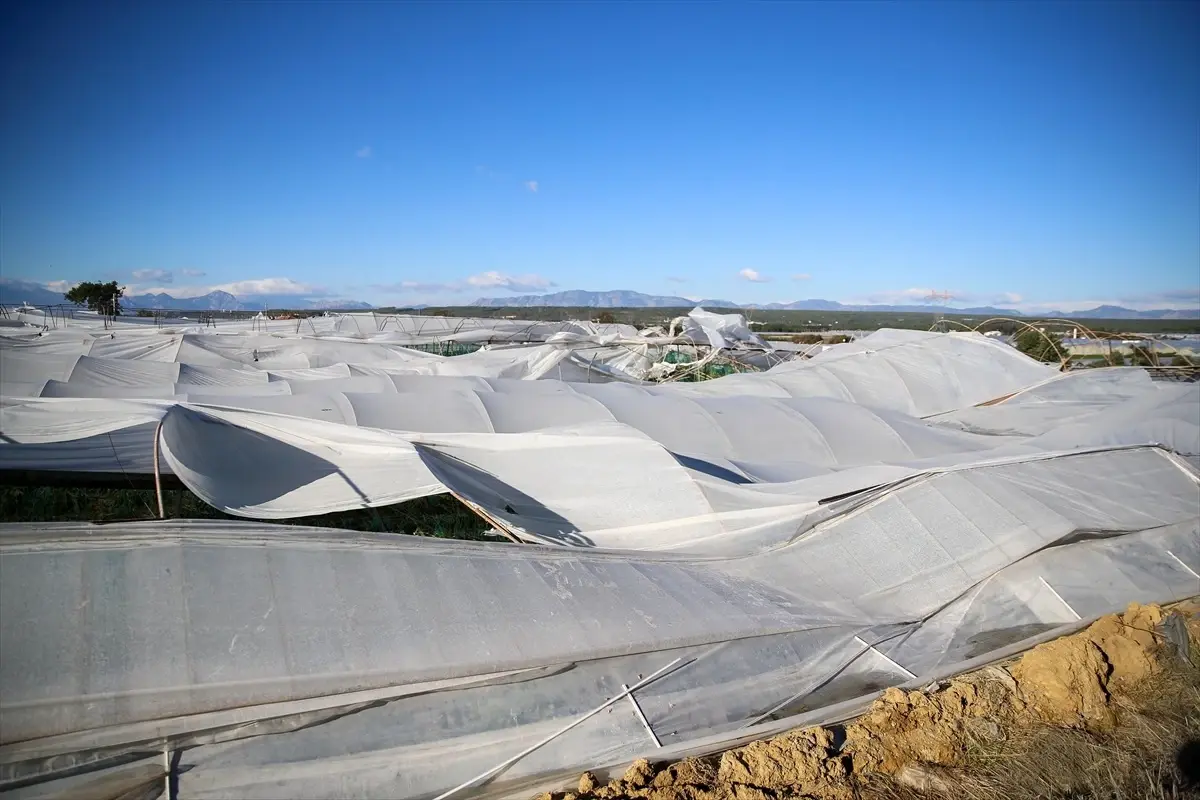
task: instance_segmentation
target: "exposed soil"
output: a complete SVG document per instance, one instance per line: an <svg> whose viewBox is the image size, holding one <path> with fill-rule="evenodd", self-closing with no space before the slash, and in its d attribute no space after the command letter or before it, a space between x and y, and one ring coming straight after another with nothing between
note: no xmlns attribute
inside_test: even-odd
<svg viewBox="0 0 1200 800"><path fill-rule="evenodd" d="M978 797L1093 797L1096 775L1071 776L1071 769L1103 774L1103 794L1109 797L1145 796L1155 782L1154 797L1188 797L1187 776L1173 765L1174 752L1200 732L1200 606L1190 601L1171 609L1133 604L1123 614L1106 616L1077 634L1040 645L1007 666L994 666L956 678L930 692L888 689L863 716L846 726L844 746L836 747L834 730L819 727L797 730L717 755L661 764L638 760L621 778L601 786L590 772L581 776L577 791L540 796L537 800L759 800L807 797L834 800L952 795ZM1179 615L1189 635L1192 664L1166 641L1160 627L1170 614ZM1022 758L1062 762L1058 768L1022 767ZM1125 757L1117 759L1105 755L1115 746ZM1029 786L1002 785L1023 779ZM1154 760L1153 770L1140 762Z"/></svg>

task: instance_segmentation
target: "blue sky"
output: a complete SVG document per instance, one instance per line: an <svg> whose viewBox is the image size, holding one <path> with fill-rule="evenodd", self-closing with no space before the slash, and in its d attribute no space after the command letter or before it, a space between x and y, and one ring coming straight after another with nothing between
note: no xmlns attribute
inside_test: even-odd
<svg viewBox="0 0 1200 800"><path fill-rule="evenodd" d="M21 3L0 28L3 67L0 164L0 274L50 284L100 277L184 297L221 286L234 292L337 296L377 303L468 302L479 296L570 289L619 289L759 303L811 298L890 303L948 289L958 305L1000 303L1031 309L1113 302L1140 308L1200 306L1200 5L1189 3L474 3Z"/></svg>

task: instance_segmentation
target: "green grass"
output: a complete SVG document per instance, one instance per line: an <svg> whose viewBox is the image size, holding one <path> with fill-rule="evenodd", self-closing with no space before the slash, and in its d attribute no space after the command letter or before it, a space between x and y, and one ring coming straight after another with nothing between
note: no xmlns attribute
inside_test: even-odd
<svg viewBox="0 0 1200 800"><path fill-rule="evenodd" d="M0 486L0 522L107 521L157 519L157 503L153 490ZM284 524L306 525L363 531L399 533L457 539L496 541L483 533L491 527L449 495L439 495L381 508L337 513L285 520ZM195 519L241 519L224 513L206 504L188 490L164 491L164 503L168 517Z"/></svg>

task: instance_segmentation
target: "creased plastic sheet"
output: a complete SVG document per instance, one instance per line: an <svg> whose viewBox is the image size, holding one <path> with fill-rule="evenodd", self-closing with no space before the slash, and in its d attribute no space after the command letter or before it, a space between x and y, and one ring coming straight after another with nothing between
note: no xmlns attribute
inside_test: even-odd
<svg viewBox="0 0 1200 800"><path fill-rule="evenodd" d="M1181 390L1179 386L1155 382L1145 370L1138 368L1097 368L1061 373L992 404L961 409L931 417L928 421L934 425L987 434L1016 436L1044 434L1063 424L1081 422L1104 410L1136 400L1149 404L1175 402Z"/></svg>
<svg viewBox="0 0 1200 800"><path fill-rule="evenodd" d="M495 424L498 395L477 395L462 402L478 402L488 423L475 433L441 432L434 416L423 414L426 433L369 428L228 408L175 406L167 413L163 431L163 454L172 471L206 502L235 514L265 518L282 518L387 504L443 491L444 479L427 471L416 444L443 445L448 455L464 449L460 461L478 465L476 484L519 474L524 482L511 489L540 500L558 494L577 498L573 513L608 508L630 526L671 518L680 520L717 511L736 511L768 502L758 489L751 460L744 470L736 459L787 452L790 443L809 471L794 478L800 485L815 477L812 466L837 469L824 496L835 496L868 488L877 480L874 466L886 462L906 474L997 458L1017 457L1089 447L1144 443L1137 430L1123 434L1123 428L1066 430L1004 448L986 449L973 439L926 442L920 456L886 425L871 439L841 442L836 437L810 438L811 418L800 415L793 443L782 426L775 450L755 439L755 428L730 428L720 441L671 441L670 427L639 429L614 419L584 420L588 407L574 419L546 420L567 424L538 431L519 430L528 419L514 418L512 428ZM1165 416L1142 424L1141 434L1163 432L1185 454L1195 430ZM368 397L362 401L346 398L356 419L384 423L390 412ZM677 502L692 494L681 488L709 480L708 500L684 515ZM803 496L805 502L824 499L803 486L792 490L767 486L766 493ZM778 465L770 483L792 478L784 464ZM567 535L581 526L553 521ZM817 419L825 410L830 401L817 402ZM711 425L699 429L719 433L723 428ZM608 528L591 519L588 528ZM552 533L545 525L532 533ZM231 466L228 453L239 453ZM659 420L679 419L663 413Z"/></svg>
<svg viewBox="0 0 1200 800"><path fill-rule="evenodd" d="M1019 397L1002 404L956 412L936 419L935 424L942 427L984 434L1012 437L1035 436L1030 441L1044 447L1118 445L1140 443L1161 443L1186 456L1200 455L1200 384L1143 385L1141 391L1104 398L1097 397L1077 401L1068 399L1016 403Z"/></svg>
<svg viewBox="0 0 1200 800"><path fill-rule="evenodd" d="M288 380L317 378L302 371L318 369L367 369L394 374L452 375L593 382L616 381L637 382L647 377L666 352L663 348L688 338L589 331L578 328L547 333L541 344L503 345L451 358L419 352L390 342L323 335L283 335L248 331L230 334L121 331L89 341L71 339L39 345L0 341L0 356L6 365L0 395L36 395L47 381L71 384L69 388L53 385L54 396L97 396L110 391L145 387L148 396L166 397L173 385L227 385L255 381L249 371L291 371ZM744 374L670 388L683 394L791 397L831 397L917 416L943 413L1010 394L1053 375L1054 370L986 337L882 330L849 344L829 348L813 359L777 365L763 374ZM764 368L774 362L770 350L733 315L697 313L687 318L707 341L719 343L732 358Z"/></svg>
<svg viewBox="0 0 1200 800"><path fill-rule="evenodd" d="M1052 367L1033 360L1010 347L978 334L945 334L883 329L853 342L830 347L811 359L782 363L761 374L743 374L679 387L680 391L701 394L755 394L780 397L831 397L879 409L893 410L918 417L927 417L991 401L1052 377L1057 371Z"/></svg>
<svg viewBox="0 0 1200 800"><path fill-rule="evenodd" d="M164 415L168 401L184 401L292 415L302 406L336 407L351 411L335 417L302 413L300 417L329 419L351 425L417 433L446 432L517 433L603 422L622 421L676 453L714 464L759 464L758 473L796 477L831 468L987 449L1001 444L992 437L932 428L912 418L823 398L796 399L686 396L658 387L487 379L372 375L345 379L282 381L246 386L174 386L153 409ZM9 467L18 455L33 465L38 451L25 443L63 442L55 451L67 458L71 440L79 441L82 461L90 445L83 438L96 434L119 435L123 420L130 426L146 421L142 400L81 399L6 400L0 407L0 430L11 443L0 446L0 464ZM289 390L292 395L270 396L273 386ZM248 459L257 458L248 445L239 451ZM129 402L128 415L119 403ZM300 396L312 398L298 406Z"/></svg>
<svg viewBox="0 0 1200 800"><path fill-rule="evenodd" d="M717 349L728 349L739 346L750 347L770 352L773 348L750 329L742 315L738 314L718 314L696 307L683 320L681 335L697 343L706 344Z"/></svg>
<svg viewBox="0 0 1200 800"><path fill-rule="evenodd" d="M769 548L732 556L470 543L249 524L168 522L110 526L56 525L0 527L0 736L0 780L47 778L79 761L144 742L156 728L188 731L176 778L181 797L432 797L505 760L664 666L678 665L637 693L638 703L661 742L677 746L704 737L734 736L755 721L818 709L981 656L1079 617L1118 609L1132 600L1165 602L1198 592L1200 496L1196 474L1176 456L1152 447L1031 458L930 473L827 505L818 519L797 513L791 534ZM483 792L552 773L633 757L654 750L630 703L621 702L501 772ZM336 709L339 696L355 712L240 740L223 733L204 745L202 715L237 708L243 726L277 713L277 704L311 700ZM530 669L527 679L404 694L405 685ZM361 692L387 689L399 696L363 708Z"/></svg>
<svg viewBox="0 0 1200 800"><path fill-rule="evenodd" d="M446 377L369 375L346 379L288 380L244 386L176 386L158 402L129 399L7 399L0 403L0 468L148 474L152 442L142 424L161 418L175 401L224 406L229 424L239 425L234 408L301 418L276 422L303 440L307 418L407 433L521 433L611 422L627 424L663 446L694 472L729 476L748 483L776 483L815 477L826 472L881 464L902 465L940 457L943 464L963 463L989 452L999 455L1113 445L1160 444L1192 457L1200 446L1200 386L1167 385L1131 399L1105 404L1040 436L976 434L927 424L907 416L823 398L715 397L681 395L665 387ZM236 448L240 459L270 472L278 469L257 449L263 440L229 430L221 441ZM1007 424L1039 430L1021 421L1022 410L1056 409L1058 401L995 406L975 410L1000 414ZM301 394L259 397L259 390L275 386ZM377 391L323 394L322 389L341 387ZM335 441L340 433L334 428L320 433L325 441Z"/></svg>

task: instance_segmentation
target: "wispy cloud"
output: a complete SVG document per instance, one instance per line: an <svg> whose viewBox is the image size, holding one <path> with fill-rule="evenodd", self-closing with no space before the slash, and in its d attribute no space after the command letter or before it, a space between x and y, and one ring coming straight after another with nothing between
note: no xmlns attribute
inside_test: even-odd
<svg viewBox="0 0 1200 800"><path fill-rule="evenodd" d="M555 286L554 282L542 276L535 274L512 276L496 271L488 271L467 278L467 284L473 287L483 289L504 289L512 291L533 292L539 292Z"/></svg>
<svg viewBox="0 0 1200 800"><path fill-rule="evenodd" d="M447 283L408 281L408 280L390 283L371 284L369 288L375 291L387 294L418 293L422 294L439 293L460 293L466 288L460 283Z"/></svg>
<svg viewBox="0 0 1200 800"><path fill-rule="evenodd" d="M935 290L928 288L907 288L909 289L875 291L864 297L861 302L872 304L909 304L926 301ZM958 299L959 292L950 292L952 299Z"/></svg>
<svg viewBox="0 0 1200 800"><path fill-rule="evenodd" d="M1160 302L1164 304L1179 303L1186 307L1200 307L1200 286L1164 291L1145 296L1145 299L1151 302Z"/></svg>
<svg viewBox="0 0 1200 800"><path fill-rule="evenodd" d="M202 277L206 275L206 272L202 270L190 269L181 269L180 274L187 277Z"/></svg>
<svg viewBox="0 0 1200 800"><path fill-rule="evenodd" d="M676 276L667 276L666 280L671 283L681 284L685 284L689 282L688 278Z"/></svg>
<svg viewBox="0 0 1200 800"><path fill-rule="evenodd" d="M797 281L805 281L810 280L812 276L807 273L800 273L798 274L794 274L791 276L792 280Z"/></svg>
<svg viewBox="0 0 1200 800"><path fill-rule="evenodd" d="M537 180L526 180L523 185L529 191L536 194L539 190L539 184Z"/></svg>
<svg viewBox="0 0 1200 800"><path fill-rule="evenodd" d="M369 145L364 145L355 152L356 157L365 159L373 157L373 148Z"/></svg>
<svg viewBox="0 0 1200 800"><path fill-rule="evenodd" d="M44 284L45 287L51 291L65 293L75 286L77 282L62 280L53 280Z"/></svg>
<svg viewBox="0 0 1200 800"><path fill-rule="evenodd" d="M282 277L272 277L239 281L212 286L209 291L218 290L227 292L236 296L252 294L267 294L309 296L320 296L327 295L328 291L322 287L296 281L290 278Z"/></svg>
<svg viewBox="0 0 1200 800"><path fill-rule="evenodd" d="M503 179L505 176L485 165L477 165L475 168L475 173L481 177L493 180Z"/></svg>
<svg viewBox="0 0 1200 800"><path fill-rule="evenodd" d="M174 278L173 274L170 270L158 269L143 269L131 271L131 275L134 280L141 281L152 281L164 283L172 283Z"/></svg>
<svg viewBox="0 0 1200 800"><path fill-rule="evenodd" d="M270 278L253 279L217 284L202 284L172 285L162 282L131 284L125 287L127 295L153 294L166 293L176 298L189 298L202 296L215 291L223 291L241 298L250 295L275 295L299 297L327 297L331 293L324 287L306 283L285 277L272 277Z"/></svg>
<svg viewBox="0 0 1200 800"><path fill-rule="evenodd" d="M545 291L556 286L554 282L540 275L530 274L514 276L496 271L488 271L459 280L446 282L431 282L407 280L396 282L370 285L373 290L387 294L401 294L408 293L429 294L462 293L469 290L474 291L500 290L511 292L526 292L533 293Z"/></svg>
<svg viewBox="0 0 1200 800"><path fill-rule="evenodd" d="M742 279L751 282L761 283L770 281L769 277L762 275L757 271L746 267L738 272L738 276Z"/></svg>

